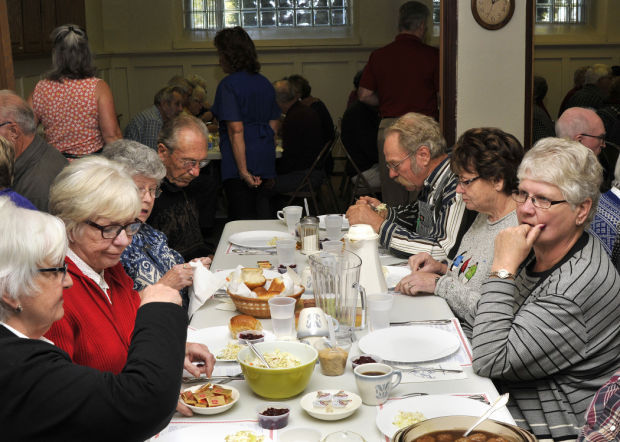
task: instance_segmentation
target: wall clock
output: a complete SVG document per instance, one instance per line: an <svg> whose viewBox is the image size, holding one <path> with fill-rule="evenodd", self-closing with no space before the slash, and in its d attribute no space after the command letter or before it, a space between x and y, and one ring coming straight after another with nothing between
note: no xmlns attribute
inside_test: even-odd
<svg viewBox="0 0 620 442"><path fill-rule="evenodd" d="M505 26L511 19L513 15L515 6L515 0L472 0L471 3L472 13L476 21L483 27L490 30L496 30Z"/></svg>

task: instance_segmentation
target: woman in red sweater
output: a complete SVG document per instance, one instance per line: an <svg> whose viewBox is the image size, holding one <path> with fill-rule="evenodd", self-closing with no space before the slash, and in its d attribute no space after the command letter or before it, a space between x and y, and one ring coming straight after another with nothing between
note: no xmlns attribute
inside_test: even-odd
<svg viewBox="0 0 620 442"><path fill-rule="evenodd" d="M141 296L133 288L133 281L125 272L120 261L121 255L142 223L136 218L142 208L137 188L132 179L123 170L121 165L99 156L94 156L77 160L63 170L56 179L50 191L50 212L64 221L69 241L69 248L65 261L74 285L65 291L64 302L65 316L51 327L45 336L69 354L73 362L116 374L120 372L125 364ZM210 376L214 363L214 357L203 344L188 344L186 349L185 368L196 376L205 371ZM191 361L205 361L204 367L197 368Z"/></svg>

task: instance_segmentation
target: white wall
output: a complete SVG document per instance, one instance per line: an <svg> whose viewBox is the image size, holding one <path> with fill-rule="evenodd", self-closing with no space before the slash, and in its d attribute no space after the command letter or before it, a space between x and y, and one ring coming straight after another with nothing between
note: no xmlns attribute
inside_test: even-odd
<svg viewBox="0 0 620 442"><path fill-rule="evenodd" d="M456 134L457 138L466 130L473 127L499 127L523 141L524 128L525 82L525 1L517 1L512 19L504 28L493 31L486 30L477 24L471 13L471 0L458 0L458 33L457 117Z"/></svg>

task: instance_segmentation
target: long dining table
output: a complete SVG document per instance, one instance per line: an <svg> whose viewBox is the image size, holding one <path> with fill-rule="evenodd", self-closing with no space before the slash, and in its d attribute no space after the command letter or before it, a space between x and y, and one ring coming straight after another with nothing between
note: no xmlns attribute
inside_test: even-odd
<svg viewBox="0 0 620 442"><path fill-rule="evenodd" d="M350 430L359 433L368 441L389 441L378 428L375 422L379 407L363 405L352 415L342 420L332 421L317 420L305 412L300 405L300 398L307 392L330 389L343 390L358 393L350 360L360 354L357 341L352 344L344 375L338 376L323 376L318 363L306 390L296 397L280 401L292 410L287 428L302 427L318 429L324 435L340 430ZM277 266L277 256L271 251L242 254L229 243L228 239L233 233L261 230L286 231L286 224L277 220L253 220L249 221L234 221L226 224L211 267L214 271L234 268L238 266L256 267L259 260L267 260ZM429 382L402 383L391 392L390 397L397 397L414 392L438 395L462 395L483 393L491 402L498 397L498 392L490 379L478 376L473 372L470 360L460 365L466 377L462 379L437 380ZM241 397L237 404L223 414L185 418L176 413L171 422L171 426L179 427L196 423L203 423L205 437L209 434L209 422L247 422L257 419L256 407L262 402L271 401L257 396L243 380L235 380L228 384L239 390ZM445 301L438 296L421 296L411 297L395 293L393 306L390 315L390 322L415 320L452 319L454 315ZM211 298L191 317L190 328L197 329L227 325L230 318L239 312L218 310L218 300ZM307 266L307 256L297 252L296 257L299 271ZM401 260L384 256L381 262L392 264ZM264 328L271 331L271 320L261 319ZM465 352L471 355L466 338L461 336ZM356 331L356 338L361 338L366 334L366 330ZM273 440L277 440L277 434L273 434Z"/></svg>

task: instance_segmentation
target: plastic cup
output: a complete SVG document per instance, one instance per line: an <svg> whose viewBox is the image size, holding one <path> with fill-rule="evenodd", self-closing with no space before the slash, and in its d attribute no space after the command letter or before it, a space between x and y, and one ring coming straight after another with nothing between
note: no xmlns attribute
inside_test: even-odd
<svg viewBox="0 0 620 442"><path fill-rule="evenodd" d="M325 252L332 253L338 255L342 253L343 249L343 245L342 241L338 240L330 240L326 241L323 241L322 244L323 249Z"/></svg>
<svg viewBox="0 0 620 442"><path fill-rule="evenodd" d="M342 215L338 214L330 214L325 217L326 236L331 240L336 240L340 239L342 232L341 233L343 223L343 219Z"/></svg>
<svg viewBox="0 0 620 442"><path fill-rule="evenodd" d="M286 297L274 297L268 300L271 317L271 320L274 333L277 339L288 339L295 336L295 319L294 312L296 301L294 298Z"/></svg>
<svg viewBox="0 0 620 442"><path fill-rule="evenodd" d="M296 241L292 239L278 239L276 243L276 249L279 265L287 266L292 265L296 263L295 257L296 245Z"/></svg>
<svg viewBox="0 0 620 442"><path fill-rule="evenodd" d="M388 293L383 294L371 294L367 296L367 303L369 322L369 329L371 332L380 329L389 327L390 317L390 313L393 303L393 295Z"/></svg>

